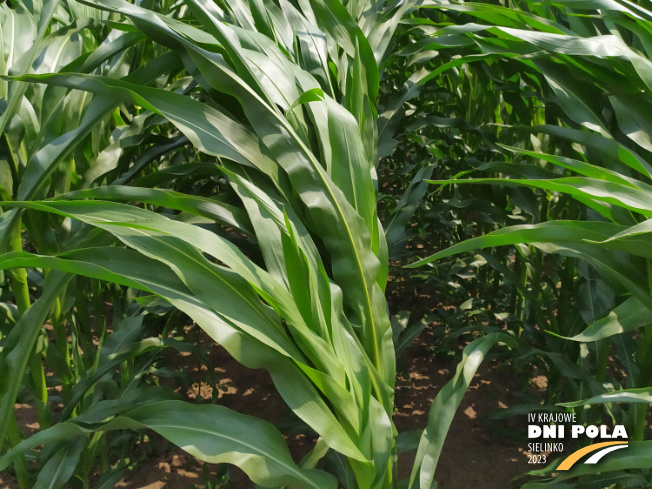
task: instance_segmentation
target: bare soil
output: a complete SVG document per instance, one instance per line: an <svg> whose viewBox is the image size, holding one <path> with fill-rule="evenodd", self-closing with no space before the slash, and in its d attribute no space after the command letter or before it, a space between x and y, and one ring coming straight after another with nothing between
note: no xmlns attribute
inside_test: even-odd
<svg viewBox="0 0 652 489"><path fill-rule="evenodd" d="M440 489L490 489L520 487L524 480L513 482L514 478L535 467L528 464L527 445L524 441L525 419L511 418L488 423L482 418L491 412L520 402L515 393L521 391L523 386L510 371L510 367L488 362L480 368L455 417L444 445L436 476ZM426 426L429 407L437 393L454 374L457 359L434 357L428 346L428 334L408 350L399 363L394 420L399 432L422 429ZM236 362L220 346L211 346L210 356L216 368L219 381L218 390L219 403L243 413L263 418L279 426L291 425L293 416L273 387L271 379L266 371L245 369ZM213 465L200 463L162 438L153 435L150 442L155 444L150 461L115 486L121 489L187 489L191 487L202 487L207 475L213 480L219 468ZM191 374L197 381L187 388L184 393L187 400L210 402L214 388L201 380L206 378L206 369L197 363ZM33 409L27 404L16 405L16 415L22 430L28 436L38 431L38 422ZM310 450L315 440L302 434L293 434L285 436L292 455L297 462ZM254 487L239 470L231 469L231 488L248 489ZM400 477L409 477L414 452L399 455ZM0 487L10 489L17 488L14 479L6 474L0 474ZM187 366L196 360L191 357L176 356L175 363ZM501 435L495 428L522 435L521 440ZM540 388L546 388L539 377Z"/></svg>
<svg viewBox="0 0 652 489"><path fill-rule="evenodd" d="M533 468L528 462L527 444L523 440L525 436L525 419L508 419L488 423L482 418L491 412L520 402L514 393L522 390L522 385L511 374L508 368L490 362L480 368L455 417L444 445L436 476L440 489L489 489L521 487L523 480L512 484L513 479ZM439 390L455 374L456 358L434 358L423 339L409 349L399 364L403 367L397 379L396 410L393 418L399 432L422 429L426 426L429 407ZM216 346L210 355L218 370L222 387L219 393L219 403L243 413L263 418L279 426L291 424L293 416L273 387L271 379L266 371L245 369L230 358L222 348ZM203 468L181 450L168 444L165 440L158 440L161 452L147 465L115 486L124 489L185 489L193 485L201 488ZM293 458L298 462L312 447L316 440L301 434L285 435ZM196 383L185 393L190 400L199 396L210 402L213 392L208 384ZM400 477L409 477L415 451L399 455ZM233 469L231 487L245 489L254 487L240 471ZM522 434L521 440L505 437L495 431L496 426L507 432ZM217 467L208 464L211 474L217 473Z"/></svg>

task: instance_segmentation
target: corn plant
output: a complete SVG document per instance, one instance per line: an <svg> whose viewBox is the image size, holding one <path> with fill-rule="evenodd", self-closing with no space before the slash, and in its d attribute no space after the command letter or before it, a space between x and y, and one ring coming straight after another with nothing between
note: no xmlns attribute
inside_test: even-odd
<svg viewBox="0 0 652 489"><path fill-rule="evenodd" d="M13 409L16 397L34 399L41 429L49 428L58 415L65 419L82 413L108 392L118 398L164 399L174 397L169 391L145 389L140 380L162 348L183 346L150 337L151 319L144 317L148 310L118 288L85 277L59 276L51 270L12 269L2 301L3 372L0 438L12 447L23 439L14 419ZM85 186L113 170L120 154L138 142L133 141L155 116L136 118L129 130L119 126L112 132L111 121L121 121L118 102L93 98L89 93L69 91L63 88L1 81L5 105L0 121L3 136L0 159L2 200L29 199L64 193ZM147 65L149 54L154 58L163 53L138 53L132 49L142 37L139 33L115 33L104 39L101 26L107 15L75 3L46 2L10 8L2 4L2 74L77 70L131 78L150 83L178 63L168 56ZM107 473L109 466L107 439L101 433L88 443L54 444L40 455L43 471L32 481L24 459L15 461L15 472L20 488L61 485L76 472L75 479L87 482L96 460ZM75 223L52 215L28 211L21 214L7 212L3 217L0 241L11 250L20 253L25 245L41 254L52 255L80 243ZM128 73L132 60L141 60L147 69ZM117 470L99 483L121 478ZM65 406L59 415L51 409L60 401ZM105 299L112 303L112 315L106 314ZM110 323L121 332L109 335L107 327ZM47 319L52 332L40 327ZM24 370L30 373L22 385Z"/></svg>
<svg viewBox="0 0 652 489"><path fill-rule="evenodd" d="M519 199L534 209L532 223L504 227L456 244L412 265L421 266L460 252L519 245L525 258L534 263L520 279L505 265L497 264L519 284L534 309L546 304L551 312L557 306L557 317L531 316L530 326L547 333L542 350L521 343L522 359L540 355L550 366L553 393L563 384L575 384L570 396L552 397L548 401L575 408L605 404L606 413L628 426L633 452L614 458L598 475L590 467L571 471L545 483L529 483L525 487L561 487L576 476L577 488L618 482L632 488L649 483L649 471L617 472L626 469L649 469L650 444L646 439L646 417L650 402L650 281L648 228L650 167L649 118L650 61L649 56L649 11L642 7L617 3L602 6L599 15L591 4L577 6L581 14L565 9L572 4L564 1L541 4L522 4L519 12L493 5L432 2L427 6L450 14L457 22L440 28L433 20L431 31L417 43L411 54L432 49L462 49L462 53L439 68L442 72L470 64L484 64L487 71L498 74L508 63L515 79L535 93L540 90L545 104L523 117L500 131L492 160L470 171L490 173L489 177L467 179L459 178L430 181L437 185L489 184L508 189L533 189L529 202ZM563 272L551 287L541 288L538 282L545 281L544 256L538 253L562 256ZM626 376L625 385L608 376L609 358L614 352ZM504 123L518 106L506 99L497 106L497 122ZM589 408L579 411L598 420L603 414ZM608 399L630 404L626 410L608 403ZM517 331L527 342L531 337L524 330ZM530 139L515 139L513 134L526 134Z"/></svg>

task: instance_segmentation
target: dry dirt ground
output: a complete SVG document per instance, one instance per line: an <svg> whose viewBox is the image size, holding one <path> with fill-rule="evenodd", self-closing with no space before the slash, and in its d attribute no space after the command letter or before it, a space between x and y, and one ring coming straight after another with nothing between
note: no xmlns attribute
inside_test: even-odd
<svg viewBox="0 0 652 489"><path fill-rule="evenodd" d="M517 482L512 486L512 479L532 469L533 465L528 465L527 446L523 441L502 436L494 430L496 426L513 433L525 433L525 419L510 419L487 423L482 417L496 409L505 408L520 401L515 395L522 387L511 376L508 368L489 363L480 368L456 415L444 445L436 476L440 489L505 489L521 486ZM408 351L402 361L403 368L397 382L396 409L394 420L399 432L425 428L429 406L439 390L455 373L455 359L434 359L423 343L419 342ZM289 413L281 398L273 389L271 380L266 372L245 369L230 359L223 350L217 349L213 357L223 383L229 387L220 394L220 403L244 413L262 417L277 425L288 423ZM162 442L160 454L150 464L116 486L125 489L184 489L194 484L200 486L202 479L202 469L197 465L189 464L189 458L183 451ZM293 457L298 462L315 441L302 435L291 435L286 437ZM400 477L408 477L414 452L399 455ZM245 489L254 488L240 472L232 471L232 488ZM200 396L211 399L211 388L205 385L195 385L187 394L191 397Z"/></svg>
<svg viewBox="0 0 652 489"><path fill-rule="evenodd" d="M518 434L526 433L524 416L489 422L482 417L495 410L519 403L519 398L515 395L524 388L510 371L510 367L488 362L480 368L457 413L445 442L436 475L440 489L505 489L520 486L524 481L512 482L514 478L536 467L529 464L523 435L520 440L500 434L496 429ZM426 336L411 347L399 363L399 374L397 381L396 409L394 420L399 432L421 429L426 425L429 406L440 388L454 375L456 359L434 357L426 345L428 341ZM262 417L280 427L292 423L292 416L273 387L270 377L265 371L245 369L231 359L221 347L207 345L220 383L219 403L244 413ZM203 467L184 452L156 436L151 436L152 447L150 460L115 487L123 489L186 489L192 487L202 488L206 478L214 479L218 467L207 464ZM186 389L185 395L189 400L199 396L210 402L214 388L200 381L206 378L206 369L190 356L176 357L170 361L178 367L191 365L191 376L200 380ZM287 441L293 456L298 462L315 441L303 435L287 435ZM39 429L33 410L27 405L17 405L16 413L22 428L28 435ZM245 489L254 487L238 469L231 471L231 488ZM400 477L408 477L414 452L399 455ZM15 482L7 475L0 475L0 488L15 489Z"/></svg>

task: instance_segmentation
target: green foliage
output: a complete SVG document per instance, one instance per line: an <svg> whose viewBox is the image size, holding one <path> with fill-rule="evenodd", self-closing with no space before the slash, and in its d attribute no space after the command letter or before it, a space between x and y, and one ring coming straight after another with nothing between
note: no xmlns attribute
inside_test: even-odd
<svg viewBox="0 0 652 489"><path fill-rule="evenodd" d="M493 121L495 126L485 128L490 154L429 182L440 186L436 195L463 195L467 184L490 185L509 196L508 202L494 205L512 209L512 215L499 220L493 211L484 221L492 224L480 233L409 265L424 266L459 253L481 249L505 282L516 285L511 295L517 299L506 312L519 316L520 361L541 357L549 373L548 402L567 401L561 405L578 408L582 419L600 419L600 412L584 407L608 399L633 403L625 411L607 403L606 413L627 425L633 440L644 440L648 402L627 392L643 392L650 386L650 310L652 304L647 227L649 216L650 147L645 135L650 113L645 108L649 101L649 11L632 5L600 4L599 15L594 4L562 2L519 5L521 12L499 6L434 2L426 4L437 11L431 22L419 22L418 40L401 52L417 63L425 62L434 67L429 73L469 69L466 76L479 79L488 75L490 85L503 94L490 105L496 113L475 119L468 116L462 122ZM585 467L577 486L607 484ZM608 359L614 354L625 380L610 376ZM600 467L600 472L625 469L625 464L608 468ZM440 51L434 61L425 54L434 48ZM566 474L553 480L561 482L576 475ZM504 248L514 249L505 261ZM596 401L578 402L588 395ZM516 87L517 98L507 92Z"/></svg>
<svg viewBox="0 0 652 489"><path fill-rule="evenodd" d="M167 1L84 0L46 1L0 5L1 30L0 257L0 374L0 468L12 465L22 489L29 487L89 487L96 466L105 474L94 487L111 487L132 467L130 448L151 429L203 461L238 465L255 483L265 487L376 489L432 487L445 436L470 381L490 348L499 343L509 346L511 363L545 369L549 378L546 404L576 409L583 421L600 420L603 412L627 425L634 440L631 451L615 454L597 475L588 465L523 487L592 487L639 483L649 477L649 443L644 441L652 371L652 242L652 207L650 15L646 7L610 2L483 3L310 0ZM427 327L425 318L389 317L386 292L391 263L410 261L402 276L441 288L458 309L448 324L451 336L472 335L454 377L434 399L409 480L398 481L399 437L393 423L396 360ZM299 466L292 460L279 427L214 404L190 404L158 384L168 350L188 351L210 364L181 325L194 322L244 367L267 369L281 398L319 440ZM24 441L12 412L20 395L37 407L41 431ZM613 350L625 375L622 386L607 368ZM53 396L65 406L61 412L51 410ZM471 258L452 256L483 249ZM432 256L414 252L416 243Z"/></svg>

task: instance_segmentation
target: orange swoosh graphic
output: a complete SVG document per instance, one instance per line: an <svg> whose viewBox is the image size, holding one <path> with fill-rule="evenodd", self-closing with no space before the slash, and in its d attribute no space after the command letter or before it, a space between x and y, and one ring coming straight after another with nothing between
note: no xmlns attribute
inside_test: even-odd
<svg viewBox="0 0 652 489"><path fill-rule="evenodd" d="M555 469L559 471L564 470L568 470L581 458L587 454L594 451L604 447L615 445L620 445L627 444L627 442L617 441L610 442L604 442L591 445L578 450L570 455Z"/></svg>

